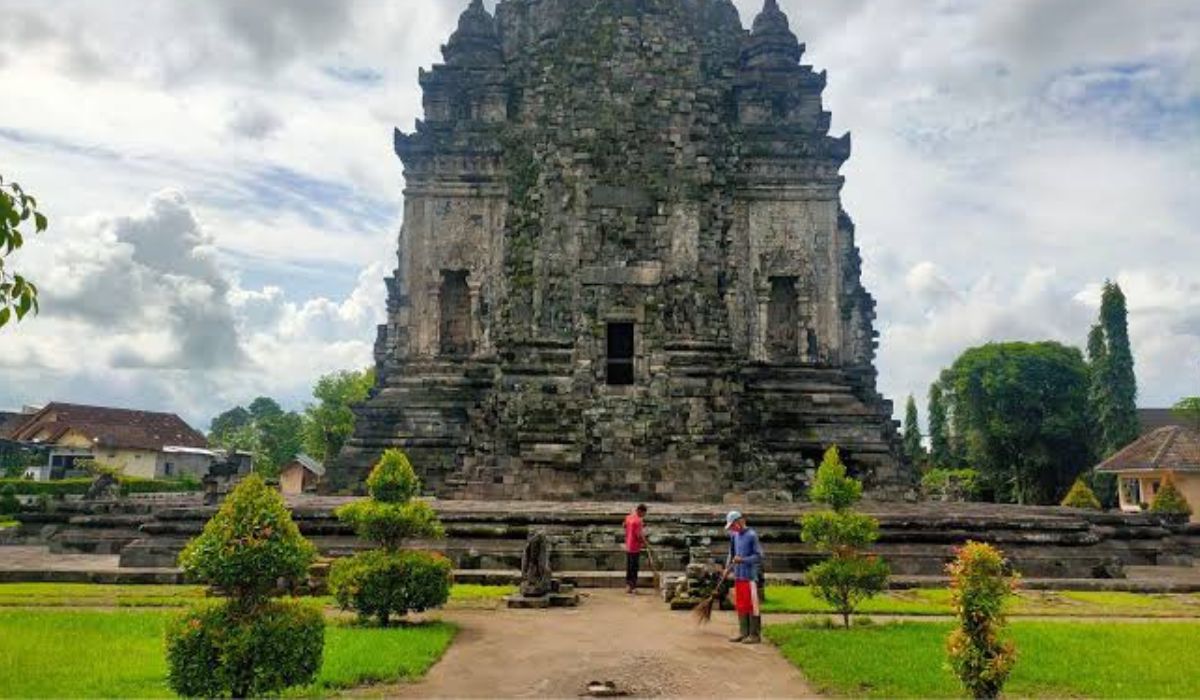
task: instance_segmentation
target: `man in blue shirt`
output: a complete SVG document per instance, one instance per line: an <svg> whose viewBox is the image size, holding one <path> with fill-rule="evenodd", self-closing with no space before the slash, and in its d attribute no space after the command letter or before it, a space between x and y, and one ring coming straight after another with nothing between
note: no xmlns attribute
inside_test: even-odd
<svg viewBox="0 0 1200 700"><path fill-rule="evenodd" d="M741 512L735 510L727 514L725 528L730 536L730 551L727 569L731 571L734 581L735 608L739 621L739 635L729 641L737 643L754 644L761 643L761 616L757 586L764 555L758 535L747 523Z"/></svg>

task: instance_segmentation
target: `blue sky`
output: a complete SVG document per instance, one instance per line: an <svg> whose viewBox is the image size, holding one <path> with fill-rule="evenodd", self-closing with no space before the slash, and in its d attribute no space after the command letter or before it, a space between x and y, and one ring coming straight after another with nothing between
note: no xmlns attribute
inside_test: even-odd
<svg viewBox="0 0 1200 700"><path fill-rule="evenodd" d="M384 304L383 276L394 266L403 177L391 147L393 126L409 129L421 113L417 71L434 63L466 0L206 0L131 0L119 6L82 0L8 0L0 33L0 83L18 88L0 103L0 169L40 196L53 228L16 260L47 290L41 317L0 332L0 409L61 399L174 410L202 428L216 411L266 393L299 408L317 375L367 363ZM992 340L1049 338L1082 345L1105 277L1119 279L1128 294L1142 405L1159 406L1200 390L1200 5L1190 0L780 0L807 49L804 61L830 73L826 99L836 133L853 132L855 153L846 167L845 203L857 224L868 286L879 300L881 387L899 403L911 392L922 396L936 373L966 347ZM762 0L736 0L747 27Z"/></svg>

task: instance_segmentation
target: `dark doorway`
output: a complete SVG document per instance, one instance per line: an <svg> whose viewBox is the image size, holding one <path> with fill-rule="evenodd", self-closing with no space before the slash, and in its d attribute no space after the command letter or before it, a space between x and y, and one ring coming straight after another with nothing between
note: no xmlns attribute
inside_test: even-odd
<svg viewBox="0 0 1200 700"><path fill-rule="evenodd" d="M797 281L795 277L771 277L770 281L771 287L768 310L767 346L770 357L774 360L783 360L795 358L799 350L799 331Z"/></svg>
<svg viewBox="0 0 1200 700"><path fill-rule="evenodd" d="M607 384L613 386L626 386L634 384L634 350L635 346L634 329L634 324L629 322L617 322L607 324Z"/></svg>
<svg viewBox="0 0 1200 700"><path fill-rule="evenodd" d="M470 338L471 303L466 271L443 271L440 299L440 351L442 355L457 356L469 355L471 351Z"/></svg>

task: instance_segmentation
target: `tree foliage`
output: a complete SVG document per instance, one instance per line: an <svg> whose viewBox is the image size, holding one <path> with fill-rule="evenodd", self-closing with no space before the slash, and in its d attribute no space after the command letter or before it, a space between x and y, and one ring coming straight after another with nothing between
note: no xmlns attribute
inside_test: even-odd
<svg viewBox="0 0 1200 700"><path fill-rule="evenodd" d="M279 469L303 450L303 418L299 413L285 411L275 400L268 397L257 397L248 407L236 406L215 417L210 425L209 444L229 450L253 452L256 471L269 476L277 475Z"/></svg>
<svg viewBox="0 0 1200 700"><path fill-rule="evenodd" d="M903 426L903 443L905 455L909 462L915 466L923 468L927 461L927 456L922 443L922 437L919 422L919 416L916 402L913 396L909 395L906 405L906 411Z"/></svg>
<svg viewBox="0 0 1200 700"><path fill-rule="evenodd" d="M804 515L801 520L803 541L830 555L828 559L811 567L805 577L818 598L827 602L841 615L845 626L850 627L850 617L861 603L885 590L890 572L885 562L863 551L879 538L879 522L872 517L851 511L852 506L861 499L862 483L849 477L836 446L827 451L815 477L810 493L811 500L830 509Z"/></svg>
<svg viewBox="0 0 1200 700"><path fill-rule="evenodd" d="M39 211L36 199L25 192L16 182L6 181L0 175L0 329L12 321L21 321L31 312L36 314L39 308L37 286L24 276L6 266L7 259L24 245L28 236L44 232L48 225L45 215Z"/></svg>
<svg viewBox="0 0 1200 700"><path fill-rule="evenodd" d="M1172 413L1175 417L1186 425L1196 430L1200 430L1200 397L1190 397L1179 400L1172 408Z"/></svg>
<svg viewBox="0 0 1200 700"><path fill-rule="evenodd" d="M1087 341L1091 375L1089 398L1095 422L1100 455L1109 456L1134 441L1139 436L1139 425L1136 406L1137 388L1133 357L1129 338L1126 299L1118 284L1106 280L1102 294L1099 322L1092 330Z"/></svg>
<svg viewBox="0 0 1200 700"><path fill-rule="evenodd" d="M312 392L316 402L307 405L304 412L304 448L309 455L327 462L337 456L345 442L353 433L355 418L352 408L366 400L375 383L374 368L363 371L344 371L323 376L317 382Z"/></svg>
<svg viewBox="0 0 1200 700"><path fill-rule="evenodd" d="M947 650L951 666L965 688L975 699L997 699L1017 660L1015 645L1002 637L1006 620L1004 610L1006 602L1015 589L1018 580L1005 572L1005 562L1001 553L989 544L970 542L958 550L956 560L947 567L951 578L951 602L959 624L947 640Z"/></svg>
<svg viewBox="0 0 1200 700"><path fill-rule="evenodd" d="M950 441L947 411L942 388L936 381L930 388L928 400L928 411L930 446L929 463L931 469L947 469L958 465L954 464Z"/></svg>
<svg viewBox="0 0 1200 700"><path fill-rule="evenodd" d="M971 469L931 469L921 478L921 485L922 491L926 497L937 501L948 502L966 502L973 501L979 498L981 489L978 471Z"/></svg>
<svg viewBox="0 0 1200 700"><path fill-rule="evenodd" d="M990 344L965 351L940 377L947 404L965 447L967 462L976 468L998 499L1027 504L1057 504L1076 477L1094 461L1089 437L1088 370L1079 351L1054 342Z"/></svg>

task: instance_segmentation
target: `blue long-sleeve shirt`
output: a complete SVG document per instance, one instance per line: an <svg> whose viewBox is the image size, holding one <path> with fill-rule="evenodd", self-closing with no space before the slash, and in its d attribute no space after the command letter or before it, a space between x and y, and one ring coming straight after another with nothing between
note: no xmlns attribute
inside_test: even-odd
<svg viewBox="0 0 1200 700"><path fill-rule="evenodd" d="M764 553L757 533L752 528L747 528L739 532L730 532L731 544L728 562L732 562L734 556L743 558L741 562L733 565L733 575L736 580L757 580L759 571L764 557Z"/></svg>

